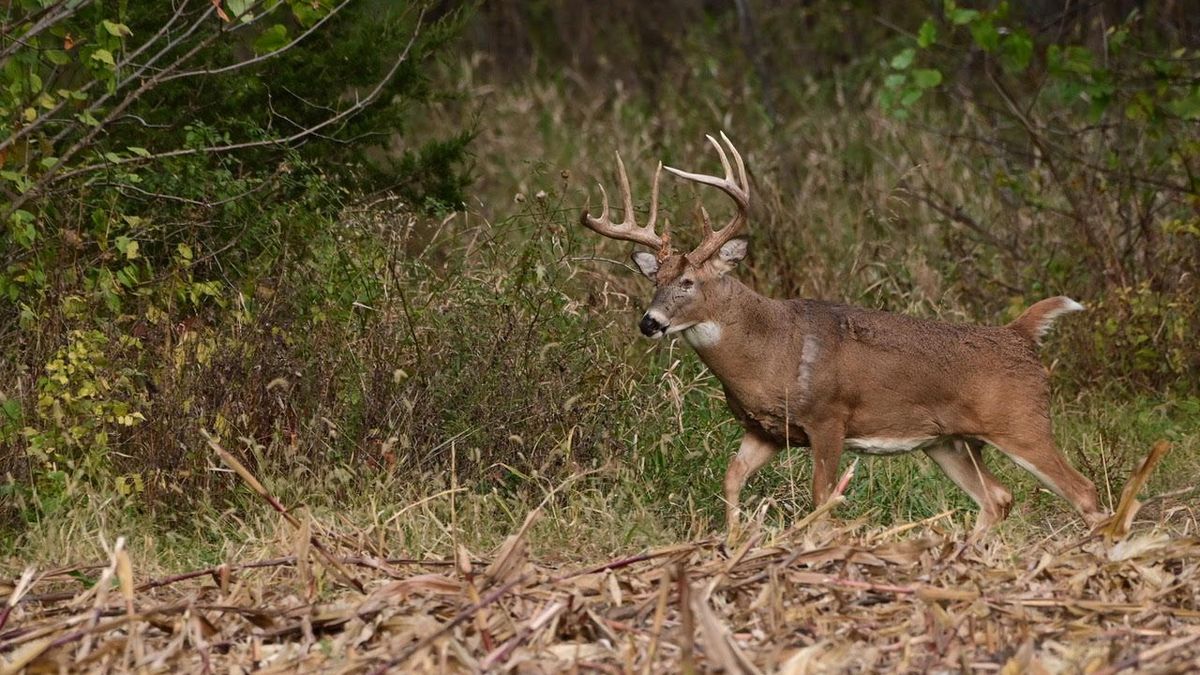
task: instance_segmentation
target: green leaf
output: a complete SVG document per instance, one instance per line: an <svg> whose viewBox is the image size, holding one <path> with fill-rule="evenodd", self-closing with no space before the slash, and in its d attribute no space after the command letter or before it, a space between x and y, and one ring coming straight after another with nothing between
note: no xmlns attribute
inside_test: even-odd
<svg viewBox="0 0 1200 675"><path fill-rule="evenodd" d="M1028 68L1033 52L1033 43L1030 37L1023 31L1018 31L1005 36L1000 44L999 59L1003 68L1009 72L1021 72Z"/></svg>
<svg viewBox="0 0 1200 675"><path fill-rule="evenodd" d="M1108 40L1108 46L1113 49L1118 49L1123 46L1128 41L1129 35L1129 30L1125 26L1118 29L1109 28L1111 35Z"/></svg>
<svg viewBox="0 0 1200 675"><path fill-rule="evenodd" d="M964 25L972 22L978 19L981 15L977 10L969 9L962 9L956 8L948 12L949 18L954 25Z"/></svg>
<svg viewBox="0 0 1200 675"><path fill-rule="evenodd" d="M885 87L889 89L897 89L906 83L908 78L904 73L893 73L885 76L884 83Z"/></svg>
<svg viewBox="0 0 1200 675"><path fill-rule="evenodd" d="M312 2L291 2L291 8L294 16L298 23L303 27L309 27L329 13L333 5L324 3Z"/></svg>
<svg viewBox="0 0 1200 675"><path fill-rule="evenodd" d="M98 49L91 53L90 58L94 60L99 61L110 66L115 66L115 61L111 51L104 49Z"/></svg>
<svg viewBox="0 0 1200 675"><path fill-rule="evenodd" d="M124 37L132 35L132 32L129 27L122 23L118 23L107 20L102 20L101 23L104 29L111 35L115 37Z"/></svg>
<svg viewBox="0 0 1200 675"><path fill-rule="evenodd" d="M1000 44L1000 34L991 20L986 19L970 24L970 31L975 43L986 52L991 52L996 50Z"/></svg>
<svg viewBox="0 0 1200 675"><path fill-rule="evenodd" d="M922 24L919 30L917 39L919 47L923 48L927 48L936 43L937 37L937 30L936 26L931 19L926 19Z"/></svg>
<svg viewBox="0 0 1200 675"><path fill-rule="evenodd" d="M911 48L906 48L895 56L892 59L890 63L891 67L898 70L903 70L908 68L912 63L915 57L915 49Z"/></svg>
<svg viewBox="0 0 1200 675"><path fill-rule="evenodd" d="M900 105L906 108L910 107L918 100L922 97L923 93L922 89L915 89L915 88L907 91L903 94L900 100Z"/></svg>
<svg viewBox="0 0 1200 675"><path fill-rule="evenodd" d="M32 213L18 208L10 217L12 237L18 244L25 248L30 248L37 239L38 233L34 223L34 217Z"/></svg>
<svg viewBox="0 0 1200 675"><path fill-rule="evenodd" d="M46 50L43 54L49 62L55 65L65 65L71 62L70 56L65 51L59 50Z"/></svg>
<svg viewBox="0 0 1200 675"><path fill-rule="evenodd" d="M16 399L5 399L0 405L0 412L3 412L6 417L13 421L19 421L21 418L21 409L20 402Z"/></svg>
<svg viewBox="0 0 1200 675"><path fill-rule="evenodd" d="M940 71L935 69L916 69L912 71L914 83L921 89L927 89L935 87L942 82L942 75Z"/></svg>
<svg viewBox="0 0 1200 675"><path fill-rule="evenodd" d="M229 9L229 14L232 19L240 19L243 23L247 23L253 19L253 13L248 11L250 7L254 4L254 0L226 0L226 4Z"/></svg>
<svg viewBox="0 0 1200 675"><path fill-rule="evenodd" d="M1046 56L1048 65L1052 71L1069 72L1084 75L1090 74L1093 69L1092 63L1094 54L1086 48L1077 46L1069 46L1064 49L1056 45L1050 45L1047 49Z"/></svg>
<svg viewBox="0 0 1200 675"><path fill-rule="evenodd" d="M140 157L149 157L151 153L146 149L142 147L134 146L128 146L127 148L131 153Z"/></svg>
<svg viewBox="0 0 1200 675"><path fill-rule="evenodd" d="M256 39L254 43L255 51L260 54L276 51L286 45L289 42L286 27L281 24L276 24L263 31Z"/></svg>
<svg viewBox="0 0 1200 675"><path fill-rule="evenodd" d="M1182 98L1166 103L1165 106L1170 112L1185 120L1196 120L1200 119L1200 84L1192 89L1190 93Z"/></svg>
<svg viewBox="0 0 1200 675"><path fill-rule="evenodd" d="M112 151L103 153L104 158L110 162L114 163L118 163L122 161L122 159L119 155Z"/></svg>
<svg viewBox="0 0 1200 675"><path fill-rule="evenodd" d="M138 242L126 236L122 235L117 237L114 244L118 251L124 255L129 260L133 260L137 258L139 253L139 247Z"/></svg>
<svg viewBox="0 0 1200 675"><path fill-rule="evenodd" d="M119 283L127 288L133 288L136 284L136 268L132 266L127 266L117 271L115 277Z"/></svg>

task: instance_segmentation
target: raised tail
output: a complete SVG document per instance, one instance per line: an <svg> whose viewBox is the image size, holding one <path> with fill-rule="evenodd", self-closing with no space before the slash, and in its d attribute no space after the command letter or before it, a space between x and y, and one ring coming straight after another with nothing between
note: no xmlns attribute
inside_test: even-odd
<svg viewBox="0 0 1200 675"><path fill-rule="evenodd" d="M1085 306L1065 296L1058 296L1039 301L1031 306L1007 327L1015 331L1035 343L1039 342L1041 337L1047 332L1056 318L1065 313L1085 310Z"/></svg>

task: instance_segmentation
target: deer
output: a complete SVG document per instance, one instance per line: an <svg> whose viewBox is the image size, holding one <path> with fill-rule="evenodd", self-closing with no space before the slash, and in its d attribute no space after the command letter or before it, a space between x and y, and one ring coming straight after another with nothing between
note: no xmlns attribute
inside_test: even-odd
<svg viewBox="0 0 1200 675"><path fill-rule="evenodd" d="M748 479L786 447L808 447L813 461L811 493L813 508L825 503L833 493L843 452L890 456L921 450L979 506L972 537L989 531L1009 515L1013 495L985 466L983 450L993 446L1070 504L1093 527L1105 520L1093 483L1072 467L1057 447L1051 425L1049 373L1039 360L1039 342L1058 316L1085 308L1065 295L1037 301L1012 322L1002 326L951 323L813 299L775 299L760 294L730 274L747 255L750 190L744 159L723 131L720 140L706 136L719 155L723 177L658 166L654 173L646 225L637 225L629 181L619 152L616 161L624 218L614 223L602 183L602 213L594 218L585 207L579 219L583 226L605 237L647 247L633 251L632 262L654 285L654 294L638 325L641 334L654 340L679 333L722 385L727 406L743 430L739 449L728 465L723 484L728 536L733 540L739 531L740 494ZM719 190L732 200L735 213L717 230L702 206L696 211L704 238L687 253L673 248L668 227L657 233L659 180L663 168L680 179Z"/></svg>

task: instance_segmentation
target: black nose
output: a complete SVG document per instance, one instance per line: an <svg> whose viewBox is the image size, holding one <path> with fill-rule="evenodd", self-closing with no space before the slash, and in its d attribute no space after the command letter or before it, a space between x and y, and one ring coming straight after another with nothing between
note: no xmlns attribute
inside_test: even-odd
<svg viewBox="0 0 1200 675"><path fill-rule="evenodd" d="M655 319L648 314L645 314L642 318L639 324L639 328L642 334L648 337L652 336L664 330L666 326L662 325Z"/></svg>

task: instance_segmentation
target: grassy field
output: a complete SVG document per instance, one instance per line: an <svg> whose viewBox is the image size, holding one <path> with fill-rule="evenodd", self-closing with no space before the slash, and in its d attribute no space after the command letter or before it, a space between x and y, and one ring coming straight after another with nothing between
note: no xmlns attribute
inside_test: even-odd
<svg viewBox="0 0 1200 675"><path fill-rule="evenodd" d="M1054 133L1074 123L1084 130L1054 140L1078 156L1055 164L994 101L942 96L904 117L884 111L885 79L920 24L870 12L761 6L763 61L739 41L733 14L693 22L658 49L619 30L610 45L553 41L577 20L568 10L528 29L532 56L505 52L494 26L509 3L495 3L464 29L463 45L432 66L433 97L388 148L399 155L427 140L471 130L472 180L463 209L421 209L390 192L306 194L334 214L315 223L305 258L250 256L264 270L229 281L223 268L212 273L215 300L164 306L147 294L147 318L125 309L109 321L42 307L40 330L24 330L22 359L0 362L0 403L19 399L46 429L76 429L94 420L46 385L56 362L74 366L62 391L102 390L110 403L146 414L139 424L102 423L105 456L38 454L34 416L15 432L0 415L0 439L12 439L0 512L0 587L11 601L0 622L0 673L24 656L49 668L91 654L94 668L205 669L209 664L376 669L405 654L413 669L515 667L565 668L568 647L608 672L681 668L823 672L857 668L931 669L1136 668L1139 653L1168 671L1197 658L1194 562L1200 465L1200 359L1189 331L1197 328L1195 190L1121 183L1141 171L1157 181L1180 180L1200 150L1193 125L1166 160L1154 148L1173 142L1163 126L1127 133L1133 112L1105 127L1036 88L1025 111ZM861 459L837 509L810 522L810 461L805 449L788 449L748 484L742 503L756 535L746 550L725 550L721 478L741 436L715 379L682 340L644 341L635 328L651 289L628 261L629 247L596 236L578 225L579 212L615 186L614 150L624 158L642 211L655 162L715 172L705 135L725 130L746 156L753 189L750 260L735 273L771 297L812 297L957 322L1003 324L1039 298L1066 293L1090 307L1057 323L1041 351L1051 374L1056 439L1071 462L1096 483L1104 508L1114 508L1137 465L1160 439L1172 448L1147 480L1131 538L1095 539L1067 504L991 449L987 462L1016 497L1012 515L996 532L964 549L975 507L924 455ZM678 241L694 242L693 204L724 213L720 198L664 178L663 206ZM887 632L888 616L900 617L886 639L833 626L842 618ZM264 640L252 608L261 601L279 634ZM925 634L938 648L915 654L897 644ZM296 209L273 213L269 231L285 232ZM965 56L953 91L969 89L973 62ZM807 25L812 43L795 42L780 25ZM1139 204L1147 205L1142 231L1122 230ZM363 610L364 598L395 600L387 612ZM1108 270L1107 243L1125 247ZM787 602L765 602L783 584ZM779 64L812 63L800 73Z"/></svg>
<svg viewBox="0 0 1200 675"><path fill-rule="evenodd" d="M724 524L719 484L741 431L725 408L718 384L681 340L653 343L638 336L635 324L650 289L628 262L625 247L585 232L575 220L583 204L598 198L594 180L612 181L612 151L622 151L638 192L657 158L687 166L707 166L703 134L725 125L745 150L755 184L754 250L742 277L767 294L826 298L954 321L1001 322L1052 289L984 301L937 265L944 232L916 224L937 216L905 198L900 138L936 153L935 138L837 97L812 103L780 130L753 112L657 111L633 95L581 102L570 84L538 81L497 89L468 61L450 64L444 77L460 89L431 120L457 127L486 107L487 117L478 121L476 202L465 212L429 223L383 206L344 214L347 232L386 232L394 248L362 264L386 289L369 301L376 312L360 326L326 328L319 340L351 347L327 356L318 373L348 369L358 381L336 382L328 393L284 382L298 396L316 396L319 421L288 432L278 420L268 441L251 440L229 413L214 433L270 469L261 477L281 499L334 523L378 523L378 547L413 555L448 555L457 541L481 551L497 545L548 494L556 495L529 539L543 555L588 558L719 532ZM1057 438L1070 460L1097 483L1104 504L1111 504L1131 469L1156 439L1170 439L1176 448L1149 486L1156 495L1191 488L1200 451L1200 401L1093 380L1070 350L1086 343L1103 318L1089 311L1059 323L1043 351L1057 390L1054 405ZM8 540L9 565L95 557L105 536L126 533L131 548L167 571L273 548L278 520L240 496L192 494L185 515L166 509L130 509L128 500L70 484L69 507L45 516ZM955 508L957 521L969 524L974 506L922 455L864 459L839 515L887 524L917 520ZM764 507L768 522L781 527L809 511L809 460L804 449L786 451L749 484L749 512ZM1010 463L993 453L992 468L1014 491L1017 505L1002 534L1018 541L1081 525L1063 503ZM183 374L197 354L235 341L219 334L185 339L175 353ZM692 191L665 184L666 210L686 223ZM368 419L405 407L389 438ZM202 487L229 480L202 448L194 451L210 469ZM965 171L966 158L941 157L942 171ZM779 138L800 139L780 156ZM408 224L398 232L382 229L397 220ZM255 374L256 386L269 387L271 378ZM692 236L681 223L676 236ZM412 354L410 335L422 351Z"/></svg>

